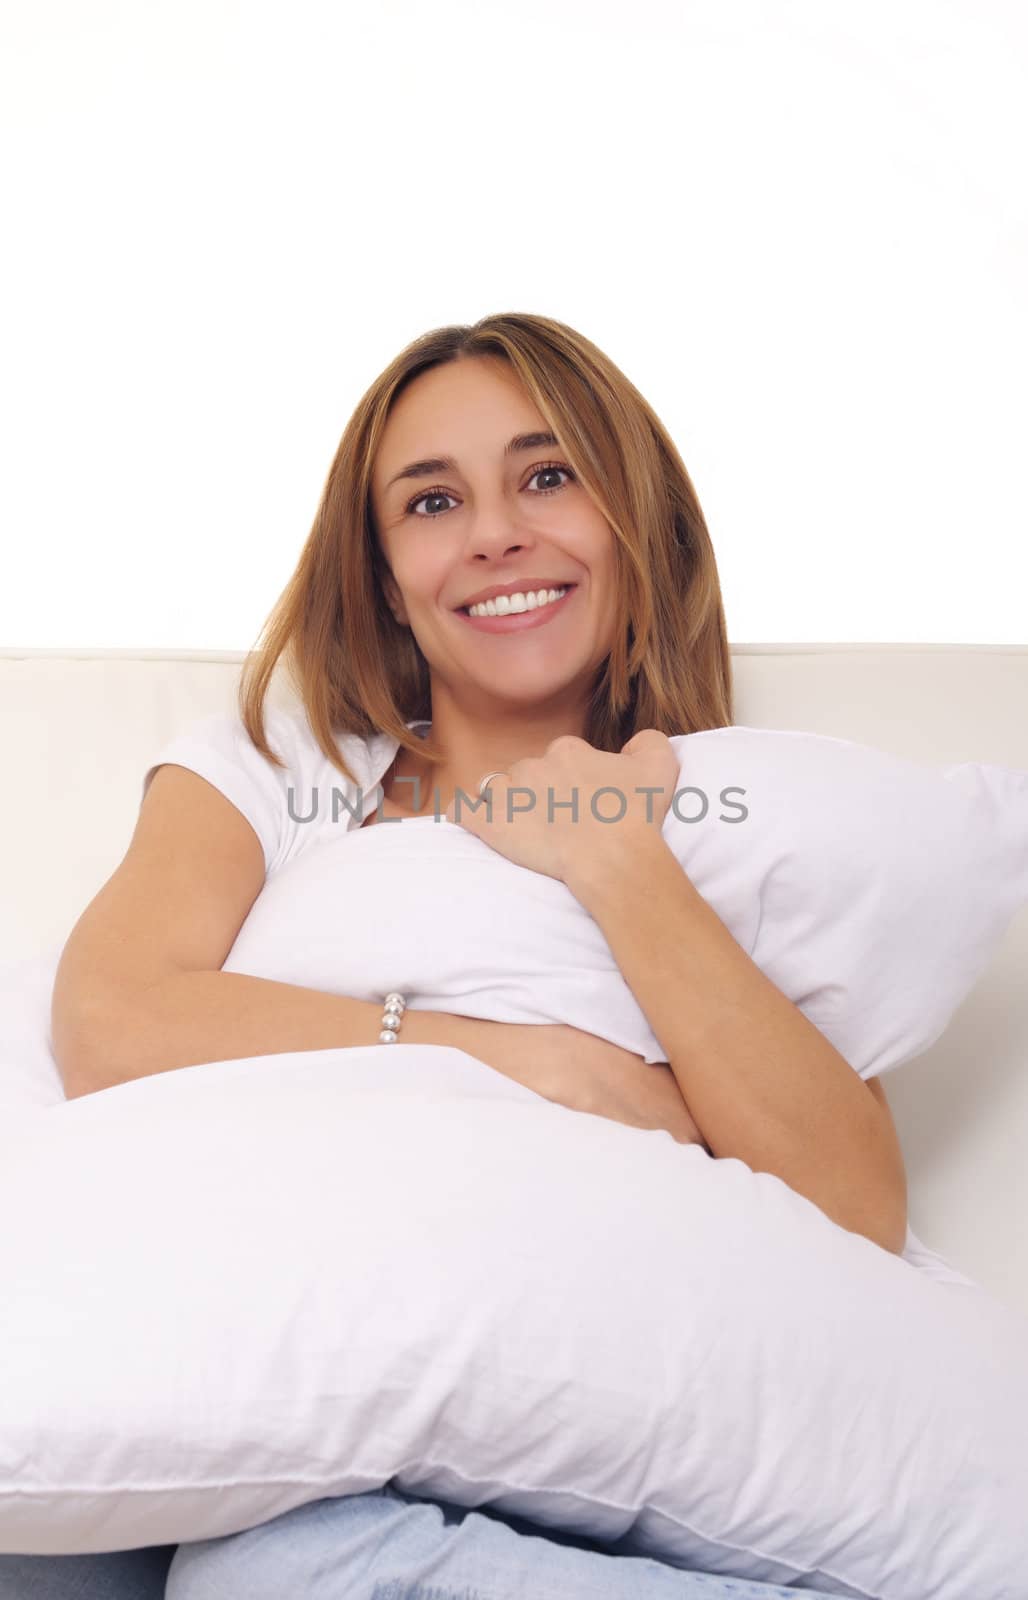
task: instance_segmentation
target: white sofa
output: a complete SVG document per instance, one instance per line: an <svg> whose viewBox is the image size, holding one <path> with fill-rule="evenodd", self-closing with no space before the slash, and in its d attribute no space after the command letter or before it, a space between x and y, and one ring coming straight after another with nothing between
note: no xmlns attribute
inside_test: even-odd
<svg viewBox="0 0 1028 1600"><path fill-rule="evenodd" d="M59 949L83 909L122 859L137 817L142 777L152 757L170 737L210 711L233 707L241 654L237 652L0 650L0 713L4 734L0 818L7 844L0 909L0 960ZM994 961L934 1048L884 1079L908 1164L911 1229L925 1244L1028 1318L1028 1020L1028 912L1021 912ZM739 725L812 731L852 739L928 763L984 760L1028 771L1028 647L896 645L735 645L735 720Z"/></svg>

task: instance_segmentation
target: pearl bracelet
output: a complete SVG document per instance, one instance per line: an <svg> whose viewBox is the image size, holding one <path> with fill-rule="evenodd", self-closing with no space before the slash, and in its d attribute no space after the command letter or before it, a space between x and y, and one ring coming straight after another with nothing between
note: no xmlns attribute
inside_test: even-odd
<svg viewBox="0 0 1028 1600"><path fill-rule="evenodd" d="M395 1043L401 1026L407 1002L404 996L396 992L391 992L385 998L385 1010L381 1019L381 1030L378 1041L383 1044Z"/></svg>

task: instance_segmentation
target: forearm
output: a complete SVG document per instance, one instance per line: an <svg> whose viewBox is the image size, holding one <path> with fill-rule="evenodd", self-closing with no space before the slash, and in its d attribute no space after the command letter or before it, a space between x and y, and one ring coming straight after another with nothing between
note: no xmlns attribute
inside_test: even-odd
<svg viewBox="0 0 1028 1600"><path fill-rule="evenodd" d="M643 847L631 858L581 864L581 876L569 885L602 928L621 971L662 1046L707 1145L715 1157L738 1157L754 1170L775 1174L845 1228L863 1234L888 1249L900 1251L905 1230L906 1192L902 1156L894 1136L866 1084L809 1019L755 965L688 878L662 839Z"/></svg>
<svg viewBox="0 0 1028 1600"><path fill-rule="evenodd" d="M88 1015L66 1019L63 1011L54 1012L53 1040L67 1100L137 1079L198 1064L291 1052L378 1044L384 1005L240 973L219 971L180 971L137 993L113 988L106 995L94 993ZM445 1045L460 1049L487 1067L552 1101L637 1126L665 1126L678 1140L700 1139L668 1069L646 1068L640 1060L594 1036L565 1026L508 1024L408 1006L395 1048L413 1044Z"/></svg>
<svg viewBox="0 0 1028 1600"><path fill-rule="evenodd" d="M68 1099L138 1078L201 1063L344 1046L376 1045L381 1028L382 1004L238 973L219 971L180 971L131 996L117 992L95 997L88 1016L74 1028L75 1039L62 1040L55 1029L54 1044ZM407 1007L400 1037L405 1043L460 1044L466 1019Z"/></svg>

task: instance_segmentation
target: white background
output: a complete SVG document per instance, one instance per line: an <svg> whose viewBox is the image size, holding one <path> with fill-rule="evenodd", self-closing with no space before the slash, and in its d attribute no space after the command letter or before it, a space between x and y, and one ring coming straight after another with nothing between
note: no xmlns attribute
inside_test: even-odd
<svg viewBox="0 0 1028 1600"><path fill-rule="evenodd" d="M4 0L0 59L2 406L0 645L248 649L297 560L344 424L364 389L404 343L428 328L497 311L533 311L569 322L606 350L656 407L684 457L715 540L731 642L793 641L1028 642L1025 443L1028 438L1028 9L1017 0L632 0L523 0L511 7L466 0L244 0Z"/></svg>

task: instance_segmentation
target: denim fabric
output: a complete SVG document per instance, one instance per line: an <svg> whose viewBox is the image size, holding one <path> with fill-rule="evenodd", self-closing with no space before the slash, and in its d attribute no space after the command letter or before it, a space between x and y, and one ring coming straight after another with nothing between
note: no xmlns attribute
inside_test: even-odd
<svg viewBox="0 0 1028 1600"><path fill-rule="evenodd" d="M522 1519L410 1496L388 1486L368 1493L314 1501L238 1534L197 1542L103 1555L43 1557L0 1555L0 1600L804 1600L832 1600L825 1591L793 1588L682 1570L646 1557L610 1554L595 1542L535 1527Z"/></svg>
<svg viewBox="0 0 1028 1600"><path fill-rule="evenodd" d="M177 1546L167 1545L107 1554L45 1556L0 1555L0 1600L164 1600L167 1572Z"/></svg>

